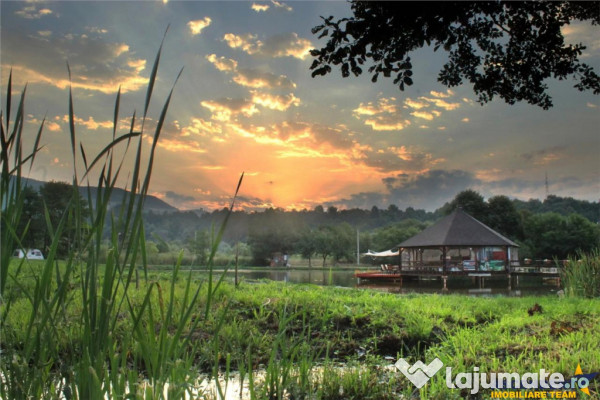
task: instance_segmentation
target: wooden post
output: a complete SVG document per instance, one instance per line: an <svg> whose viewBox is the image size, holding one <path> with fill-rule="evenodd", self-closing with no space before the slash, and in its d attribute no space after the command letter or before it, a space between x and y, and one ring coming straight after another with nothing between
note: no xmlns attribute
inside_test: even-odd
<svg viewBox="0 0 600 400"><path fill-rule="evenodd" d="M401 273L402 269L402 257L403 249L401 248L399 248L399 270Z"/></svg>
<svg viewBox="0 0 600 400"><path fill-rule="evenodd" d="M444 246L442 251L443 267L443 274L446 275L447 275L447 263L446 256L447 252L446 250L446 246Z"/></svg>

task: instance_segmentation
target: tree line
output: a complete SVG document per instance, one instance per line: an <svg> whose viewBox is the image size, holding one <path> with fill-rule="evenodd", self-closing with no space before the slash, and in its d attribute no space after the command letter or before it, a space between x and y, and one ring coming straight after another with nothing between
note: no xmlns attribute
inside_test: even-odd
<svg viewBox="0 0 600 400"><path fill-rule="evenodd" d="M496 196L486 199L475 190L466 190L457 194L452 200L433 212L409 207L402 211L393 204L384 209L373 207L369 210L317 206L312 210L288 211L277 208L270 208L260 212L234 211L230 218L220 248L224 256L239 255L251 265L267 265L275 253L301 256L311 265L329 265L356 261L357 239L362 253L369 249L377 251L391 249L459 207L488 226L519 244L521 256L536 259L557 257L565 258L579 250L588 251L600 244L600 203L550 195L544 200L533 199L525 201ZM201 211L147 212L144 217L148 256L160 262L170 262L169 254L184 249L197 264L205 263L213 243L214 234L229 211L223 209L210 212ZM23 188L25 201L18 231L23 247L44 249L49 245L52 232L47 226L57 226L73 196L72 185L62 182L47 182L37 190L27 187ZM59 245L59 255L66 255L77 239L77 230L85 227L77 227L66 214L65 229ZM83 197L79 196L81 203L86 204Z"/></svg>

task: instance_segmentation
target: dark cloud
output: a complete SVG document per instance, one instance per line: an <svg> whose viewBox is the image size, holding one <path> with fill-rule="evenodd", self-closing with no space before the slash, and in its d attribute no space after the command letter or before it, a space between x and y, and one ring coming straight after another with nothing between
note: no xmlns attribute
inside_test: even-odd
<svg viewBox="0 0 600 400"><path fill-rule="evenodd" d="M10 29L2 32L2 63L3 67L10 65L16 72L15 76L30 82L40 82L50 84L62 88L68 86L68 76L66 66L67 61L71 70L73 87L99 91L106 93L114 93L120 84L123 92L136 90L146 84L147 80L139 74L145 69L145 60L132 58L127 43L109 42L100 37L93 37L86 34L71 34L62 35L47 31L36 34L30 34Z"/></svg>
<svg viewBox="0 0 600 400"><path fill-rule="evenodd" d="M402 209L409 207L431 210L438 208L451 199L460 191L479 186L481 182L470 172L459 170L434 170L421 174L400 174L382 179L386 189L384 192L364 192L352 195L351 198L336 202L341 206L351 208L355 207L368 209L374 206L385 208L391 204L395 204Z"/></svg>
<svg viewBox="0 0 600 400"><path fill-rule="evenodd" d="M535 164L546 164L553 161L557 160L563 157L563 153L568 148L565 146L555 146L539 150L520 154L520 157L524 160L531 162Z"/></svg>
<svg viewBox="0 0 600 400"><path fill-rule="evenodd" d="M390 147L383 150L370 150L364 152L365 156L363 163L368 166L373 167L383 172L404 171L422 171L431 168L442 160L434 159L433 154L423 151L421 148L401 146L402 147Z"/></svg>
<svg viewBox="0 0 600 400"><path fill-rule="evenodd" d="M177 193L173 191L168 191L166 192L165 193L165 197L169 200L171 200L177 203L182 203L196 201L196 198L192 196L189 196Z"/></svg>
<svg viewBox="0 0 600 400"><path fill-rule="evenodd" d="M354 194L349 198L331 204L340 207L370 209L373 205L384 209L391 204L396 204L401 210L410 207L419 209L434 210L451 200L460 192L467 189L476 190L486 198L498 195L505 195L509 197L525 200L532 198L542 198L545 193L545 182L543 177L534 181L516 178L499 179L495 181L483 181L474 176L471 172L460 170L433 170L423 174L399 174L381 179L386 189L380 192L362 192ZM583 188L588 188L590 193L597 193L600 188L599 183L572 176L554 178L549 180L549 193L561 196L569 196L574 192L582 192Z"/></svg>

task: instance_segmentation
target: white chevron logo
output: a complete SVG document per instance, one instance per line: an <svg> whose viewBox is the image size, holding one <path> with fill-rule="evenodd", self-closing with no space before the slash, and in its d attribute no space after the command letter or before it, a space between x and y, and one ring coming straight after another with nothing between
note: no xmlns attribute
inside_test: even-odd
<svg viewBox="0 0 600 400"><path fill-rule="evenodd" d="M443 367L443 362L436 357L429 365L425 365L422 361L417 361L412 367L405 359L401 358L395 364L396 368L401 372L418 388L423 387L428 381L432 377Z"/></svg>

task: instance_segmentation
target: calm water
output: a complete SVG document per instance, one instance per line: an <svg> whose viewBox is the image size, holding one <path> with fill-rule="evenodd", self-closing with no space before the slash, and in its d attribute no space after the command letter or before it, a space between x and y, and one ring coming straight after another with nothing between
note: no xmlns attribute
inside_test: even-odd
<svg viewBox="0 0 600 400"><path fill-rule="evenodd" d="M294 283L309 283L319 285L327 285L354 288L372 289L396 293L448 293L478 296L521 296L554 295L560 289L557 285L555 280L547 280L535 277L525 277L513 278L512 285L508 288L508 279L504 277L486 278L482 286L470 278L460 277L448 279L448 290L443 290L443 284L441 279L413 280L406 280L402 283L372 282L358 284L358 280L354 276L354 270L308 270L304 269L300 270L291 268L284 270L263 270L241 269L237 273L240 281L249 281L270 280ZM227 280L234 280L234 272L230 269L227 273Z"/></svg>

